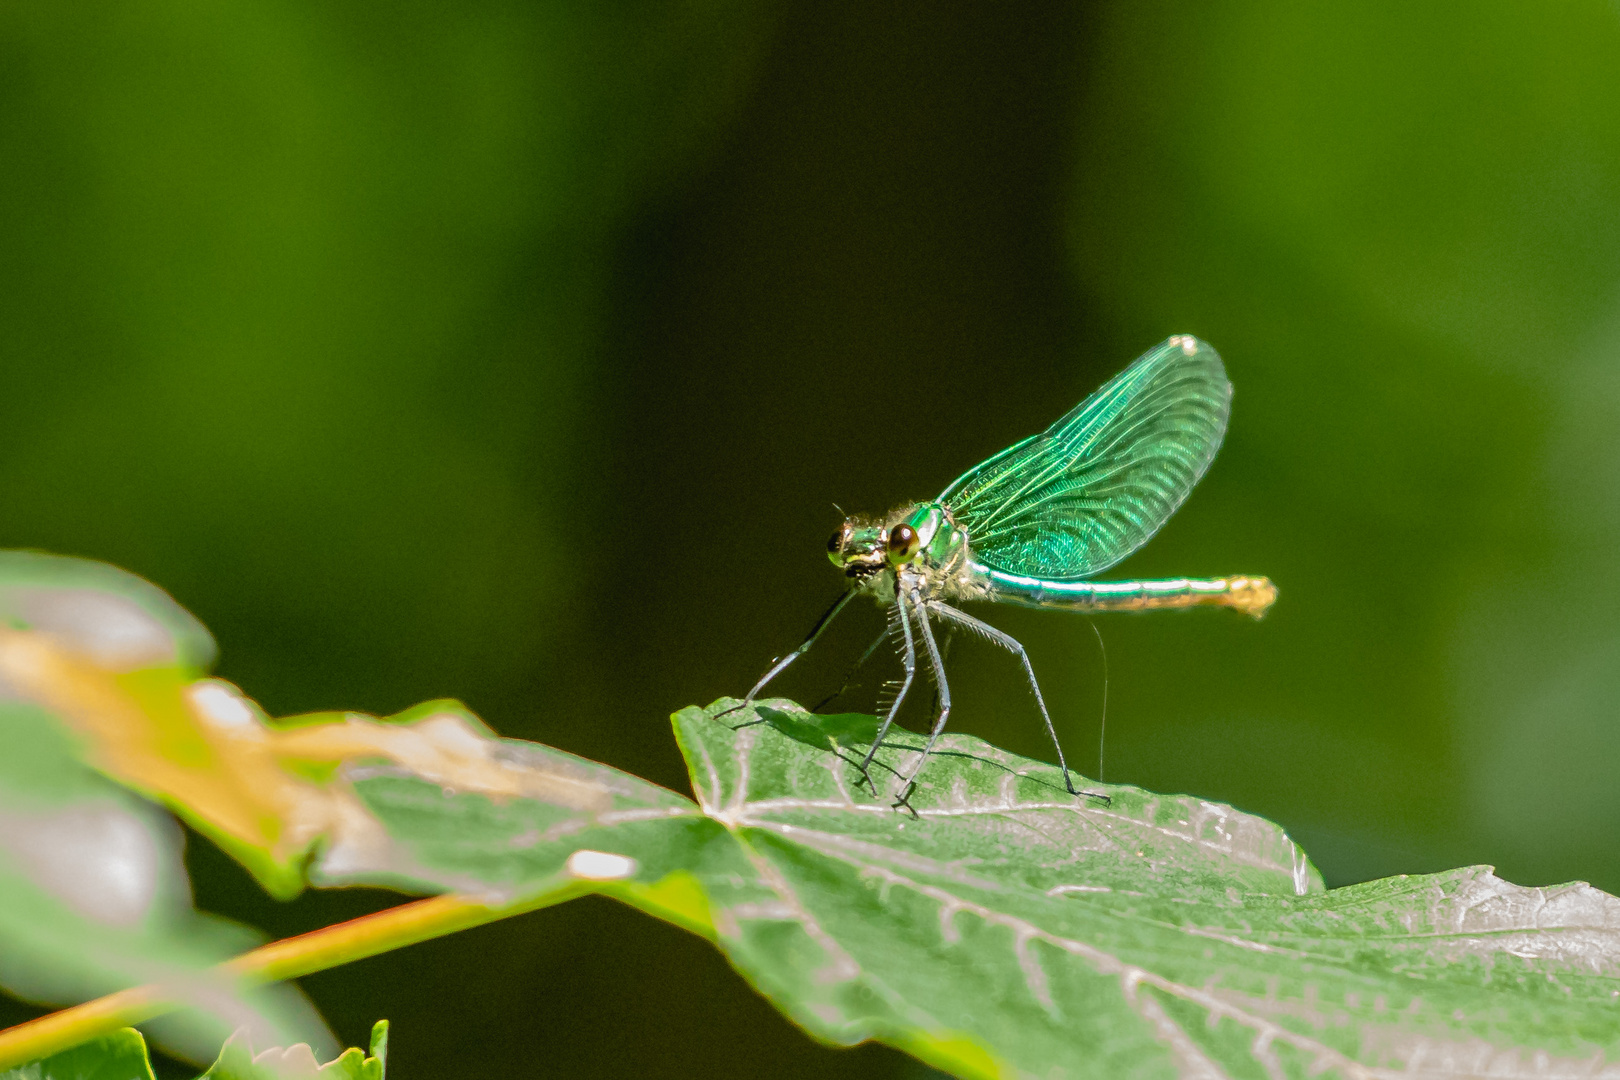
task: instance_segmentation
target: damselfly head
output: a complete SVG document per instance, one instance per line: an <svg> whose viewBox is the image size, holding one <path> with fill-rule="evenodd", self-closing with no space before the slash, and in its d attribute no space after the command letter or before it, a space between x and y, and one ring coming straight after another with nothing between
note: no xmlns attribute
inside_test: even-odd
<svg viewBox="0 0 1620 1080"><path fill-rule="evenodd" d="M828 543L829 560L851 578L862 578L881 571L886 565L887 533L881 526L859 524L847 519L838 531L834 532Z"/></svg>

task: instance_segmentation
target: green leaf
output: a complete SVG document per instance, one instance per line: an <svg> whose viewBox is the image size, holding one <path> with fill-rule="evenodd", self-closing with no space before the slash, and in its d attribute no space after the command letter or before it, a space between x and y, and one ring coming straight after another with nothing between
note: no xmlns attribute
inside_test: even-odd
<svg viewBox="0 0 1620 1080"><path fill-rule="evenodd" d="M855 751L844 748L852 721L819 718L784 700L717 719L733 700L674 716L699 802L545 747L508 741L511 759L526 768L568 770L612 796L592 811L445 789L388 766L349 772L357 794L390 833L392 862L383 868L325 860L315 868L325 883L364 881L464 889L476 884L511 903L584 885L709 935L748 979L808 1032L837 1045L878 1038L959 1076L1356 1075L1421 1066L1433 1075L1524 1074L1533 1060L1570 1071L1620 1057L1620 901L1580 883L1541 890L1510 885L1481 867L1326 891L1306 857L1275 824L1201 799L1088 784L1109 799L1068 796L1058 770L959 734L942 738L905 810L892 806L901 772L923 742L908 732L892 737L872 768L881 795L856 786Z"/></svg>
<svg viewBox="0 0 1620 1080"><path fill-rule="evenodd" d="M321 1066L307 1043L254 1053L245 1031L238 1030L226 1040L215 1062L198 1080L287 1080L288 1076L319 1077L323 1080L385 1080L388 1022L383 1020L374 1025L369 1053L353 1047ZM154 1080L145 1040L135 1028L122 1028L36 1062L0 1073L0 1080Z"/></svg>
<svg viewBox="0 0 1620 1080"><path fill-rule="evenodd" d="M859 785L858 761L877 724L865 715L816 716L785 700L730 713L731 700L673 718L698 801L548 747L498 738L456 702L432 701L385 721L341 712L273 722L228 684L198 678L211 648L199 626L148 584L106 567L26 554L0 559L0 712L9 752L0 759L0 933L7 985L36 997L64 997L182 972L220 957L240 935L191 911L171 824L109 780L166 800L231 849L274 890L368 882L414 891L457 890L520 908L601 891L714 940L743 975L811 1034L838 1045L878 1038L959 1075L1280 1074L1405 1069L1516 1074L1525 1060L1567 1072L1620 1055L1620 901L1583 885L1523 890L1479 868L1327 891L1303 852L1275 825L1215 803L1115 786L1071 797L1058 770L958 734L943 738L906 804L894 798L923 743L916 734L893 734L871 768L880 794ZM221 1080L317 1066L308 1046L253 1055L244 1033L227 1046L211 1075ZM379 1029L371 1058L354 1051L325 1066L331 1075L372 1080L387 1033ZM85 869L123 865L146 891L126 896ZM94 839L111 829L120 859L94 855Z"/></svg>
<svg viewBox="0 0 1620 1080"><path fill-rule="evenodd" d="M86 764L118 737L95 743L100 721L75 725L92 714L128 735L128 718L147 721L171 752L189 745L152 705L154 684L183 688L212 657L213 643L201 626L154 585L104 564L27 552L0 552L0 757L0 985L24 1000L64 1005L161 978L197 987L196 973L260 943L260 933L194 909L182 856L183 835L169 816ZM291 985L237 994L225 987L199 987L193 995L204 1011L171 1017L156 1026L163 1046L206 1061L233 1027L254 1016L261 1039L313 1039L332 1049L323 1021Z"/></svg>
<svg viewBox="0 0 1620 1080"><path fill-rule="evenodd" d="M77 758L117 782L155 800L165 802L250 869L272 893L289 897L303 886L302 864L310 841L286 831L281 820L261 804L280 793L272 762L232 744L233 738L254 733L255 710L229 684L202 680L203 665L212 660L212 642L199 624L151 584L104 564L25 552L0 552L0 718L16 729L50 726L72 734ZM54 774L40 779L17 778L34 796L50 798L63 777Z"/></svg>
<svg viewBox="0 0 1620 1080"><path fill-rule="evenodd" d="M289 1077L318 1077L324 1080L385 1080L388 1022L383 1020L374 1024L369 1053L352 1047L324 1065L319 1065L309 1045L299 1044L286 1048L276 1047L255 1053L245 1032L236 1032L224 1045L217 1060L199 1080L285 1080Z"/></svg>
<svg viewBox="0 0 1620 1080"><path fill-rule="evenodd" d="M214 661L217 649L209 632L162 589L127 571L95 561L26 550L0 550L0 626L47 632L71 640L104 666L122 668L176 666L195 672L205 671Z"/></svg>
<svg viewBox="0 0 1620 1080"><path fill-rule="evenodd" d="M492 794L545 793L570 805L566 778L522 774L486 757L498 744L479 719L455 702L434 700L385 720L349 713L324 713L272 723L261 708L228 682L200 677L213 647L200 625L151 584L104 564L25 552L0 552L0 718L24 745L46 739L63 767L44 766L30 750L0 764L19 797L60 801L81 788L111 789L84 766L148 798L160 801L242 863L274 897L290 900L306 886L305 864L318 844L337 850L386 841L336 776L344 761L378 759L408 765L415 775ZM0 810L6 800L6 780L0 776ZM594 791L575 794L590 803Z"/></svg>
<svg viewBox="0 0 1620 1080"><path fill-rule="evenodd" d="M610 892L704 936L715 936L708 908L715 889L750 888L753 876L743 853L723 827L687 798L610 767L537 744L498 739L491 756L502 764L506 790L540 791L538 798L491 794L470 785L450 785L394 763L348 764L340 776L381 828L369 842L326 846L309 869L313 885L336 886L364 883L420 892L461 891L486 896L492 904L531 905L540 898L585 890Z"/></svg>
<svg viewBox="0 0 1620 1080"><path fill-rule="evenodd" d="M122 1028L41 1060L0 1073L0 1080L154 1080L145 1042L140 1032L133 1028Z"/></svg>

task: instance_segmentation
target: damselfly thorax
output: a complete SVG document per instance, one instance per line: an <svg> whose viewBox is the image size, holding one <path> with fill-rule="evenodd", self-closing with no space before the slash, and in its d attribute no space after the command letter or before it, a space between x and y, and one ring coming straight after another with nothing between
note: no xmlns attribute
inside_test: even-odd
<svg viewBox="0 0 1620 1080"><path fill-rule="evenodd" d="M970 568L968 537L941 503L934 502L905 506L876 521L849 518L828 542L829 559L852 580L857 590L875 596L881 604L891 599L900 577L922 590L925 596L954 601L985 598L972 593L976 586Z"/></svg>
<svg viewBox="0 0 1620 1080"><path fill-rule="evenodd" d="M1089 580L1144 544L1185 499L1215 455L1226 429L1231 392L1220 358L1210 346L1190 336L1177 336L1150 351L1046 431L1016 444L963 474L932 501L908 505L879 518L848 517L827 543L829 557L851 583L795 651L777 660L748 694L744 706L811 645L851 598L864 593L891 607L890 622L899 643L905 676L859 769L870 782L869 767L914 680L919 643L938 691L938 711L925 749L902 779L897 805L903 803L951 712L950 692L935 631L937 625L966 629L1014 653L1021 662L1072 794L1077 794L1026 650L1017 640L954 606L979 600L1087 612L1140 611L1224 605L1259 619L1276 598L1276 589L1266 577L1246 575L1105 582Z"/></svg>

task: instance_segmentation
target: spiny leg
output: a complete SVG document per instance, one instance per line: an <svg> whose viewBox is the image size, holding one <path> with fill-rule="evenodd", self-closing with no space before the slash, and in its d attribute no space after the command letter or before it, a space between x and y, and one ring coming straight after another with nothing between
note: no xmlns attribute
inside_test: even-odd
<svg viewBox="0 0 1620 1080"><path fill-rule="evenodd" d="M939 637L939 652L941 663L948 662L952 644L954 639L949 632L952 628L947 626L945 632ZM930 709L930 713L937 713L940 707L941 697L937 683Z"/></svg>
<svg viewBox="0 0 1620 1080"><path fill-rule="evenodd" d="M939 711L923 751L908 775L904 777L901 792L895 803L896 808L903 805L910 809L908 800L917 776L946 725L951 708L951 698L942 658L927 617L927 608L918 589L911 590L913 608L929 658L938 693Z"/></svg>
<svg viewBox="0 0 1620 1080"><path fill-rule="evenodd" d="M879 647L890 635L890 629L886 626L872 643L852 666L846 675L843 683L837 691L825 697L809 710L813 713L819 712L822 707L842 696L848 689L853 682L860 669Z"/></svg>
<svg viewBox="0 0 1620 1080"><path fill-rule="evenodd" d="M885 616L886 625L884 633L887 638L893 641L896 656L903 656L903 638L901 613L904 609L901 604L895 603L888 607ZM903 678L897 677L884 680L873 710L874 715L882 715L887 713L903 683Z"/></svg>
<svg viewBox="0 0 1620 1080"><path fill-rule="evenodd" d="M808 651L830 622L857 592L859 587L851 587L842 594L820 618L800 645L793 651L776 661L750 690L741 703L717 715L717 719L751 705L761 690L794 661Z"/></svg>
<svg viewBox="0 0 1620 1080"><path fill-rule="evenodd" d="M1078 791L1073 785L1059 741L1024 646L1011 636L990 625L940 601L930 601L928 607L936 614L979 634L1015 654L1021 661L1063 770L1067 790L1074 795L1084 794L1098 798L1109 798L1098 793Z"/></svg>
<svg viewBox="0 0 1620 1080"><path fill-rule="evenodd" d="M895 718L914 679L915 671L915 648L910 618L904 595L897 589L895 599L899 621L903 632L903 652L902 659L904 671L903 681L860 766L863 776L875 794L876 788L870 777L869 766Z"/></svg>

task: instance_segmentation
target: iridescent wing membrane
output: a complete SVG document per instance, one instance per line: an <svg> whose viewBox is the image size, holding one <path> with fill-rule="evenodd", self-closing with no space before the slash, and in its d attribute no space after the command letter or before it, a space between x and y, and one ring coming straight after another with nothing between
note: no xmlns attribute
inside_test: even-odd
<svg viewBox="0 0 1620 1080"><path fill-rule="evenodd" d="M1172 338L1151 350L1042 433L1005 450L956 479L939 498L967 532L974 556L986 566L1010 573L1057 581L1083 579L1116 564L1148 540L1181 504L1212 461L1226 430L1231 392L1219 354L1205 342L1186 336Z"/></svg>

